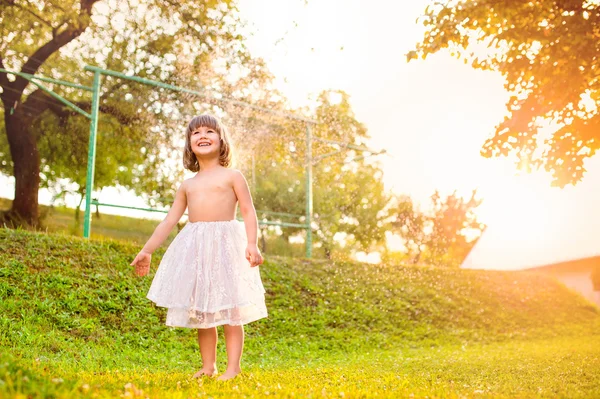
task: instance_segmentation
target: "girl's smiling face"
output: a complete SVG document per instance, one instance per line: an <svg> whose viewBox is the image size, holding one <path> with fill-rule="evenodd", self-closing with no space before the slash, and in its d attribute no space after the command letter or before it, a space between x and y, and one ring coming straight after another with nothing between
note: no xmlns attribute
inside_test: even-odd
<svg viewBox="0 0 600 399"><path fill-rule="evenodd" d="M198 156L205 156L214 154L219 157L220 152L221 142L219 133L209 127L201 126L190 132L190 142L193 152Z"/></svg>
<svg viewBox="0 0 600 399"><path fill-rule="evenodd" d="M229 136L226 127L214 116L206 114L196 116L190 121L186 130L186 141L183 153L183 159L184 167L193 172L198 172L200 168L198 158L209 159L216 157L221 166L228 167L231 165L232 157L231 146Z"/></svg>

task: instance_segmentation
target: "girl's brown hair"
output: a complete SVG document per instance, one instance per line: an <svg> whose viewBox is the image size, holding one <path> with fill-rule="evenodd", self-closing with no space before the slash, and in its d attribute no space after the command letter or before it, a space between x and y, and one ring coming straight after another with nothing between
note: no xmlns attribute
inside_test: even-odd
<svg viewBox="0 0 600 399"><path fill-rule="evenodd" d="M191 143L191 133L200 127L206 127L212 129L220 135L220 147L219 164L225 167L229 167L231 163L232 157L231 145L226 127L214 116L208 114L204 114L195 117L189 122L186 135L186 140L183 159L184 167L193 172L198 172L200 168L198 161L192 150Z"/></svg>

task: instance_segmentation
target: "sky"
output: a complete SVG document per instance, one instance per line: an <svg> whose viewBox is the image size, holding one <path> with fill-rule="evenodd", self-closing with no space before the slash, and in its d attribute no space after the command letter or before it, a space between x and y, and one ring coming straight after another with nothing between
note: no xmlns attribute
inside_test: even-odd
<svg viewBox="0 0 600 399"><path fill-rule="evenodd" d="M310 104L323 89L341 89L348 93L357 119L366 125L371 136L370 148L386 148L388 155L380 156L386 188L396 193L410 195L425 208L430 195L437 189L443 194L449 194L456 189L459 194L466 195L476 188L484 201L479 210L480 221L490 224L503 219L507 200L517 198L532 205L539 204L564 203L565 192L549 187L550 177L544 173L515 178L516 170L512 162L503 158L485 159L478 154L482 145L505 114L505 106L508 96L503 87L503 79L498 73L478 71L443 52L427 58L406 63L405 55L422 38L423 28L415 22L428 3L424 0L402 2L390 0L239 0L241 17L247 21L248 47L253 55L263 58L276 78L276 85L295 106ZM600 181L600 159L596 158L586 165L590 171L581 185L569 190L568 198L575 203L581 197L595 194L594 182ZM11 179L1 178L0 185L3 189L0 195L12 198ZM115 195L115 190L103 191L103 200ZM49 202L49 194L42 192L39 197L42 203ZM126 203L144 205L139 199L127 198Z"/></svg>
<svg viewBox="0 0 600 399"><path fill-rule="evenodd" d="M475 188L484 200L479 211L482 222L491 223L502 218L501 210L508 196L517 196L531 202L543 195L550 202L560 202L565 195L557 188L550 189L550 176L543 173L519 177L512 161L504 158L487 159L480 156L480 147L505 115L508 96L503 86L504 81L500 73L477 71L443 51L424 60L406 62L405 56L422 37L424 28L415 22L429 2L425 0L405 2L389 0L321 0L317 1L289 0L240 0L240 9L252 34L247 41L251 52L267 61L267 65L277 78L278 86L296 106L307 104L323 89L341 89L349 93L357 119L366 125L372 138L370 147L387 149L389 156L381 156L386 187L396 193L408 194L426 207L430 195L437 189L447 195L456 189L459 194L467 195ZM591 171L586 177L586 186L600 179L600 165L597 158L587 165ZM583 193L590 190L581 185L574 191Z"/></svg>

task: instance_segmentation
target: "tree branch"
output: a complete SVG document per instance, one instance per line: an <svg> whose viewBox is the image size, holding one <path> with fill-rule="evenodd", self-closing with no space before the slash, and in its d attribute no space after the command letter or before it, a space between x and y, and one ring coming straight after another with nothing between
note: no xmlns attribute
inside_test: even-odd
<svg viewBox="0 0 600 399"><path fill-rule="evenodd" d="M81 28L77 29L70 29L68 28L56 36L37 50L34 53L23 66L21 72L22 72L34 75L42 64L54 53L77 37L84 31ZM14 81L14 89L21 91L28 85L28 80L20 77L19 77Z"/></svg>
<svg viewBox="0 0 600 399"><path fill-rule="evenodd" d="M76 115L77 112L63 104L63 103L48 95L40 89L38 89L28 96L26 100L22 105L25 114L32 120L41 115L44 111L49 110L55 114L62 121L70 115ZM105 104L99 104L99 111L104 114L110 115L117 119L118 122L125 125L129 125L140 121L140 116L136 114L132 116L123 112L121 108L117 105ZM91 109L91 103L88 101L81 101L74 104L82 109L88 111Z"/></svg>
<svg viewBox="0 0 600 399"><path fill-rule="evenodd" d="M24 113L32 120L36 118L46 110L49 109L62 119L68 114L64 110L64 105L59 101L48 95L41 89L37 89L27 97L27 100L23 104Z"/></svg>
<svg viewBox="0 0 600 399"><path fill-rule="evenodd" d="M83 14L84 11L87 16L91 15L91 11L93 6L98 0L80 0L80 7L81 11L80 15L84 15Z"/></svg>
<svg viewBox="0 0 600 399"><path fill-rule="evenodd" d="M40 21L44 24L53 29L53 26L51 24L36 13L30 9L22 6L20 5L16 5L18 8L30 14Z"/></svg>
<svg viewBox="0 0 600 399"><path fill-rule="evenodd" d="M65 30L55 36L48 42L42 46L32 54L22 68L21 72L31 74L35 74L43 63L53 54L61 48L82 34L89 25L92 5L99 0L80 0L80 12L76 23L69 24ZM18 77L13 84L13 88L21 93L29 83L25 78Z"/></svg>
<svg viewBox="0 0 600 399"><path fill-rule="evenodd" d="M122 112L118 105L100 104L99 109L100 112L110 115L116 118L119 123L126 125L130 125L141 120L140 116L136 114L133 116L126 114ZM89 103L88 106L89 109Z"/></svg>

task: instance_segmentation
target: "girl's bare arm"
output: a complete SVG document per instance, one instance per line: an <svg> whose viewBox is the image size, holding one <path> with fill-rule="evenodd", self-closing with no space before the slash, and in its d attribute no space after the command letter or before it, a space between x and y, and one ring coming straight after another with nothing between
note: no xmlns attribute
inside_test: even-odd
<svg viewBox="0 0 600 399"><path fill-rule="evenodd" d="M258 225L256 213L246 179L244 177L240 171L234 171L233 188L239 203L241 213L244 221L248 243L246 255L252 266L256 266L262 264L263 260L262 256L259 251L257 245Z"/></svg>
<svg viewBox="0 0 600 399"><path fill-rule="evenodd" d="M256 213L246 179L244 177L240 171L234 171L233 188L239 203L240 209L246 229L248 243L257 244L257 236L258 226Z"/></svg>
<svg viewBox="0 0 600 399"><path fill-rule="evenodd" d="M149 272L151 260L151 255L162 243L167 238L175 224L179 221L187 206L187 200L184 187L185 181L179 188L176 193L175 199L171 208L164 219L156 228L152 235L130 265L135 267L135 271L138 276L145 276Z"/></svg>

